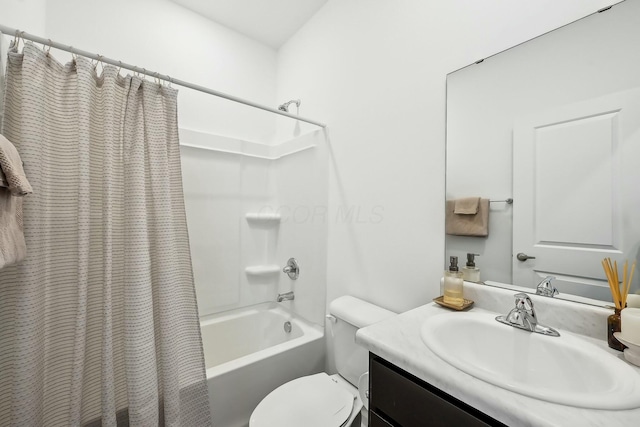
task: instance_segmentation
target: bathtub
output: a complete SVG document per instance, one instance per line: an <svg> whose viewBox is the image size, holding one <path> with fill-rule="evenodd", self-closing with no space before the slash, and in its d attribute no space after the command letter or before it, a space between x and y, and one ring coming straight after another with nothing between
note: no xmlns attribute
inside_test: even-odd
<svg viewBox="0 0 640 427"><path fill-rule="evenodd" d="M201 328L212 417L214 427L247 427L252 412L258 404L266 395L279 386L295 378L324 371L324 352L323 329L294 315L279 304L269 302L200 318ZM291 322L291 332L286 332L284 326L285 322Z"/></svg>

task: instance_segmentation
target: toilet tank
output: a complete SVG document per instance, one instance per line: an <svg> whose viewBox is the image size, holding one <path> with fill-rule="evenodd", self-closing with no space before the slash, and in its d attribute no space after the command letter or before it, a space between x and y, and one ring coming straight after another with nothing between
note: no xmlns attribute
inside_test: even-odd
<svg viewBox="0 0 640 427"><path fill-rule="evenodd" d="M333 348L336 367L339 374L352 384L357 387L359 377L368 371L368 350L355 343L355 334L358 329L375 323L395 315L395 313L362 300L351 296L343 296L331 301L329 308L329 313L336 318L336 322L330 324L330 332L333 338Z"/></svg>

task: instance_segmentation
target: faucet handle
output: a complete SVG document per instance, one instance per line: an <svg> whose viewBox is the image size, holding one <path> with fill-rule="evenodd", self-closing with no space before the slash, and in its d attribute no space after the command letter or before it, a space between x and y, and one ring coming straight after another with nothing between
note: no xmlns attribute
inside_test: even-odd
<svg viewBox="0 0 640 427"><path fill-rule="evenodd" d="M553 297L559 293L556 287L551 283L557 277L548 275L536 286L536 294L549 297Z"/></svg>
<svg viewBox="0 0 640 427"><path fill-rule="evenodd" d="M515 299L515 303L516 309L523 310L530 312L532 311L534 306L532 301L529 296L525 293L519 293L514 295Z"/></svg>
<svg viewBox="0 0 640 427"><path fill-rule="evenodd" d="M534 309L534 305L529 296L525 293L518 293L514 295L515 299L515 307L505 316L497 316L496 320L502 323L522 329L551 336L561 336L554 328L538 324L537 317Z"/></svg>
<svg viewBox="0 0 640 427"><path fill-rule="evenodd" d="M291 258L287 261L287 265L281 270L288 275L290 279L295 280L297 280L299 276L300 272L300 268L295 258Z"/></svg>

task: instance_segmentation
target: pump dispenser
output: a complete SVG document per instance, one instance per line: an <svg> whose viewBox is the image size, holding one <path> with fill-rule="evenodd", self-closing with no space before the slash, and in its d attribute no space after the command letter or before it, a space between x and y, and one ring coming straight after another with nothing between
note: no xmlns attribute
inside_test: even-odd
<svg viewBox="0 0 640 427"><path fill-rule="evenodd" d="M464 305L463 290L463 275L458 268L458 256L450 256L450 264L449 269L444 272L444 303L455 306L461 307Z"/></svg>
<svg viewBox="0 0 640 427"><path fill-rule="evenodd" d="M462 268L463 275L463 279L467 281L480 282L480 269L476 267L475 262L475 256L479 256L479 254L467 253L467 261L466 266Z"/></svg>

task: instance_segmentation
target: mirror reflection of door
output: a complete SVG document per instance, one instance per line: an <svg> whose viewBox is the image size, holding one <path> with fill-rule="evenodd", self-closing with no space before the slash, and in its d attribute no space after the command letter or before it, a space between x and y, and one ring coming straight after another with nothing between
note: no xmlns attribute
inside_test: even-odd
<svg viewBox="0 0 640 427"><path fill-rule="evenodd" d="M594 299L611 300L609 288L600 261L606 257L616 260L621 268L626 254L636 254L640 240L640 203L637 196L640 177L640 88L620 92L578 103L544 110L515 121L513 139L514 202L513 219L513 272L514 284L531 287L548 275L556 276L555 286L563 293L578 293ZM523 261L517 258L519 252L536 258Z"/></svg>

